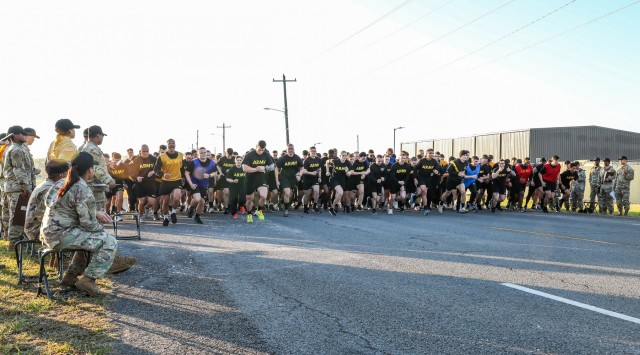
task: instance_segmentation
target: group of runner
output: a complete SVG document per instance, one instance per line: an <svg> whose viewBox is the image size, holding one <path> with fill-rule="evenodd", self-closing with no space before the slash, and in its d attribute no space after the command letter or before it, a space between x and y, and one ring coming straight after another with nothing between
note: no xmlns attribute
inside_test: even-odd
<svg viewBox="0 0 640 355"><path fill-rule="evenodd" d="M352 153L331 149L321 155L314 146L302 151L302 156L297 155L293 144L289 144L286 150L268 152L265 141L259 141L254 148L242 154L229 147L224 154L214 155L204 147L184 154L175 151L175 141L171 139L151 155L148 145L142 145L137 154L130 148L124 161L117 152L110 156L109 171L117 182L106 200L114 213L122 211L122 191L127 190L130 209L136 208L141 218L163 219L164 227L177 221L177 212L187 210L188 216L201 225L201 213L219 211L234 217L247 213L247 222L252 223L254 217L264 221L264 210L282 210L285 217L289 216L290 210L302 207L304 213L328 211L331 215L367 210L374 214L381 210L391 214L409 209L421 210L425 216L436 210L441 213L448 208L460 213L487 209L494 213L502 210L503 201L508 200L506 208L525 212L532 200L531 208L545 212L552 210L558 212L563 205L570 211L584 211L583 197L586 175L578 162L565 162L564 172L558 156L553 156L548 162L543 158L533 165L529 158L494 161L493 155L471 156L468 150L461 150L457 158L445 156L431 149L421 151L413 158L406 152L395 155L390 148L385 154L375 154L373 150Z"/></svg>

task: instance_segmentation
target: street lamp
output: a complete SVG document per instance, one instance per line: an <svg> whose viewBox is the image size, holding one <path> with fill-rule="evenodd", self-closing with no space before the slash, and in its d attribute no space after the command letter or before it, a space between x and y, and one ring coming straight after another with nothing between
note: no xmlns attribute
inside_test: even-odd
<svg viewBox="0 0 640 355"><path fill-rule="evenodd" d="M394 130L394 134L393 145L394 153L396 153L396 131L402 129L406 128L401 126L399 127L397 127L392 130Z"/></svg>
<svg viewBox="0 0 640 355"><path fill-rule="evenodd" d="M316 142L318 143L313 143L313 146L316 147L318 145L323 144L320 142Z"/></svg>
<svg viewBox="0 0 640 355"><path fill-rule="evenodd" d="M264 110L268 110L277 111L281 112L285 114L285 121L286 139L286 144L289 145L289 129L288 122L287 111L274 108L265 107Z"/></svg>

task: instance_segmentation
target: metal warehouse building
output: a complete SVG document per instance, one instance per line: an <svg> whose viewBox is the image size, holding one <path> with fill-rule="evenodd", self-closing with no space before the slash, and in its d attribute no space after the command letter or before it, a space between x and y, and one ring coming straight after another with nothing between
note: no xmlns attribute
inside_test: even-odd
<svg viewBox="0 0 640 355"><path fill-rule="evenodd" d="M529 157L535 162L537 158L557 155L563 160L589 160L595 157L617 159L620 155L625 155L631 160L640 159L640 133L620 130L597 126L576 126L572 127L534 128L515 131L510 131L447 139L432 139L413 142L401 143L401 149L414 156L418 150L431 148L447 156L458 156L458 152L463 149L469 150L472 155L493 155L496 159L516 157L520 158Z"/></svg>

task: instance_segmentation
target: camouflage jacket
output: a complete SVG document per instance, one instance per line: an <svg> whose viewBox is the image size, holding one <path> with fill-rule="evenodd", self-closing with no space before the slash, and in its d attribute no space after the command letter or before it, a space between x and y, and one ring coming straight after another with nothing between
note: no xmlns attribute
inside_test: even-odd
<svg viewBox="0 0 640 355"><path fill-rule="evenodd" d="M94 188L94 184L108 184L114 180L110 175L108 171L108 166L105 158L102 151L99 146L89 140L84 146L82 151L86 152L92 155L94 160L100 164L94 166L95 173L93 180L87 181L87 185L93 190L95 189L99 191L107 191L107 187L102 187L98 189Z"/></svg>
<svg viewBox="0 0 640 355"><path fill-rule="evenodd" d="M578 177L577 179L573 181L573 188L581 190L585 190L586 176L586 171L583 169L579 169L577 173L578 173Z"/></svg>
<svg viewBox="0 0 640 355"><path fill-rule="evenodd" d="M32 160L29 152L24 144L13 143L5 150L3 161L3 171L4 181L3 192L10 192L31 191L33 188L34 177L33 176L34 169Z"/></svg>
<svg viewBox="0 0 640 355"><path fill-rule="evenodd" d="M628 165L622 166L617 170L617 176L615 184L616 188L630 189L630 182L634 179L634 171L632 167Z"/></svg>
<svg viewBox="0 0 640 355"><path fill-rule="evenodd" d="M29 239L34 240L38 239L40 232L41 223L46 209L45 202L46 197L49 190L54 185L54 181L48 179L36 187L30 196L26 212L24 230Z"/></svg>
<svg viewBox="0 0 640 355"><path fill-rule="evenodd" d="M600 173L603 167L599 166L593 166L590 171L589 181L590 185L594 186L600 186Z"/></svg>
<svg viewBox="0 0 640 355"><path fill-rule="evenodd" d="M611 166L605 167L604 166L600 172L600 177L601 185L609 185L614 184L614 183L616 179L616 172L613 166L609 165Z"/></svg>
<svg viewBox="0 0 640 355"><path fill-rule="evenodd" d="M72 140L68 137L63 135L57 135L56 139L50 144L47 155L47 161L54 159L64 159L65 161L70 162L78 152L76 147Z"/></svg>
<svg viewBox="0 0 640 355"><path fill-rule="evenodd" d="M82 178L69 189L65 195L60 198L57 197L58 192L65 180L60 180L53 185L48 191L45 202L46 208L40 232L40 238L42 242L50 248L54 248L58 244L67 236L71 228L76 227L81 229L74 228L74 232L82 230L90 232L100 232L104 230L103 227L96 218L96 203L93 193L89 188L84 180Z"/></svg>

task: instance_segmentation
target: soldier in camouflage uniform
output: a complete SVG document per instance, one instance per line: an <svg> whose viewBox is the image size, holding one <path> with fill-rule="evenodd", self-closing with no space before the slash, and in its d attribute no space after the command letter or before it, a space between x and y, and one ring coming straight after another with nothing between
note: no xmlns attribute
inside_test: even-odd
<svg viewBox="0 0 640 355"><path fill-rule="evenodd" d="M8 133L13 133L13 143L6 149L3 159L3 165L4 187L2 219L4 228L7 232L9 243L9 249L13 249L13 245L22 238L23 230L23 226L14 226L14 216L19 197L23 194L30 194L33 189L33 162L29 152L25 145L27 132L20 126L13 126L9 128Z"/></svg>
<svg viewBox="0 0 640 355"><path fill-rule="evenodd" d="M87 184L93 192L96 203L96 209L99 211L105 211L105 204L106 200L105 193L107 191L115 186L115 181L108 172L108 166L102 150L98 146L102 144L105 135L100 126L92 126L88 128L88 133L89 139L84 146L82 151L89 153L98 164L95 167L95 174L92 180L86 182ZM95 186L99 184L103 186Z"/></svg>
<svg viewBox="0 0 640 355"><path fill-rule="evenodd" d="M42 221L46 208L45 201L48 191L57 181L62 180L66 177L69 166L67 162L61 159L55 159L47 162L46 169L48 177L45 181L36 187L31 194L27 208L25 219L24 232L30 240L37 240L39 236Z"/></svg>
<svg viewBox="0 0 640 355"><path fill-rule="evenodd" d="M51 143L47 153L47 160L58 159L63 159L68 162L70 162L74 158L78 151L76 146L72 140L75 136L75 130L81 127L73 124L69 119L61 119L56 122L55 129L57 135L55 140Z"/></svg>
<svg viewBox="0 0 640 355"><path fill-rule="evenodd" d="M610 193L614 191L614 184L616 177L616 172L613 166L610 165L610 159L605 157L604 162L604 166L600 173L600 192L599 197L600 213L605 214L608 212L613 215L614 207L613 202L613 198Z"/></svg>
<svg viewBox="0 0 640 355"><path fill-rule="evenodd" d="M622 155L619 159L621 166L617 171L616 175L616 179L614 189L617 201L618 215L622 215L624 213L625 216L627 216L630 208L630 184L634 177L634 171L632 167L627 164L627 157Z"/></svg>
<svg viewBox="0 0 640 355"><path fill-rule="evenodd" d="M598 196L600 191L600 172L602 168L600 165L600 158L597 156L594 160L594 166L591 168L589 176L590 192L590 196L589 203L590 201L589 209L590 214L595 211L596 196Z"/></svg>
<svg viewBox="0 0 640 355"><path fill-rule="evenodd" d="M1 133L0 136L0 234L5 241L7 237L4 221L2 220L2 216L4 197L3 199L4 193L4 178L2 166L2 162L4 157L4 153L7 147L11 144L12 135L8 137L6 133Z"/></svg>
<svg viewBox="0 0 640 355"><path fill-rule="evenodd" d="M576 161L574 164L576 164L578 168L577 175L578 173L578 178L574 181L571 190L571 207L572 211L576 212L576 208L579 212L583 212L584 201L584 197L586 178L586 174L585 170L580 167L580 163Z"/></svg>
<svg viewBox="0 0 640 355"><path fill-rule="evenodd" d="M110 223L111 219L108 214L96 210L96 204L93 193L85 182L93 179L94 171L94 161L92 155L81 151L73 161L67 179L57 181L47 194L45 215L42 224L40 238L47 247L55 249L76 248L93 252L88 266L84 267L77 252L61 283L66 286L74 285L91 296L99 296L103 294L96 285L95 280L103 277L112 265L116 253L117 245L116 238L106 232L101 223Z"/></svg>

